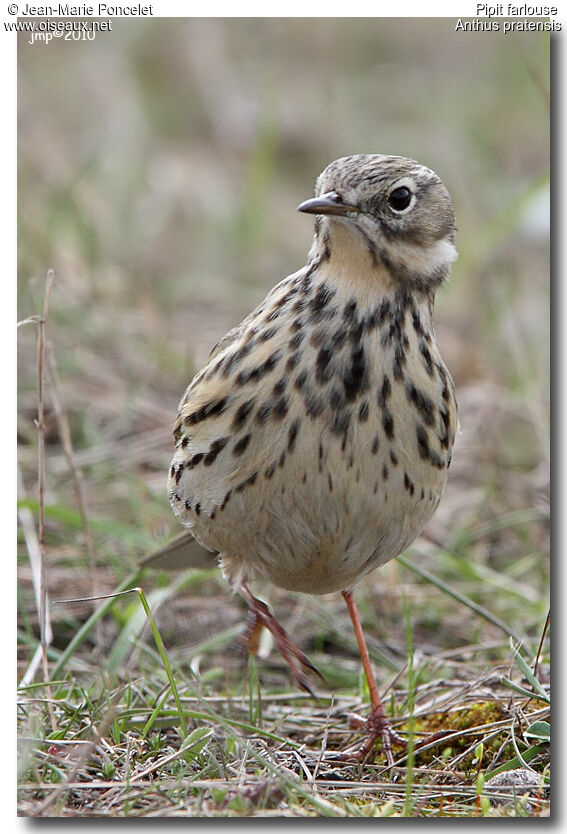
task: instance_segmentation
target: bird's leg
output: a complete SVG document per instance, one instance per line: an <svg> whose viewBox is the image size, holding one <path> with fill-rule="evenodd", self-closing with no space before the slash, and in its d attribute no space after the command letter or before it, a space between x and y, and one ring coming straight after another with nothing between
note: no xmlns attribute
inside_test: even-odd
<svg viewBox="0 0 567 834"><path fill-rule="evenodd" d="M237 591L247 602L249 609L249 622L243 637L246 647L250 653L255 655L257 651L262 628L266 627L272 634L282 656L289 666L295 683L314 697L316 696L308 681L305 670L313 672L326 684L325 678L306 656L293 642L289 636L272 615L267 605L252 594L245 583L241 583Z"/></svg>
<svg viewBox="0 0 567 834"><path fill-rule="evenodd" d="M352 591L343 591L342 594L345 600L353 625L370 694L372 707L366 722L368 737L360 750L353 754L345 754L345 757L364 762L376 742L380 737L388 765L392 766L394 762L392 744L405 747L406 743L392 728L385 713L379 694L360 620L358 609Z"/></svg>

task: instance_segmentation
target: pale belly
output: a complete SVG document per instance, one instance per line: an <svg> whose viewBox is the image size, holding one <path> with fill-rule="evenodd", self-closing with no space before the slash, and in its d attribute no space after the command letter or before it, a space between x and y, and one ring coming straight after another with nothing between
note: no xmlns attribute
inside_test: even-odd
<svg viewBox="0 0 567 834"><path fill-rule="evenodd" d="M323 457L319 456L319 439L314 449L302 443L293 457L277 468L263 488L257 489L255 483L233 495L224 510L212 519L206 516L193 520L191 530L202 545L221 552L221 566L226 577L233 585L246 578L264 578L287 590L323 594L350 588L363 576L399 554L412 543L436 510L445 484L447 471L416 460L415 454L407 454L400 444L382 444L373 452L374 431L365 427L343 451L340 439L328 436L322 441Z"/></svg>

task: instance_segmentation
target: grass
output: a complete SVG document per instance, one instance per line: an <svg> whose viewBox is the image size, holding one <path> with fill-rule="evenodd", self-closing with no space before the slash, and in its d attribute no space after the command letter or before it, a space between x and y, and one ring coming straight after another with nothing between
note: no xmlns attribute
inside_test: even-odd
<svg viewBox="0 0 567 834"><path fill-rule="evenodd" d="M20 792L21 812L36 815L134 816L143 815L252 816L270 814L289 816L509 816L512 808L493 804L498 798L510 800L510 792L475 789L479 779L513 767L530 767L542 775L537 800L537 815L548 813L546 770L549 759L549 695L518 654L509 674L495 668L483 676L474 675L483 646L470 647L458 667L469 674L460 680L431 679L425 664L415 666L410 637L408 668L396 689L396 727L417 741L442 727L445 734L440 742L422 750L411 747L397 758L394 773L388 772L380 758L362 767L337 762L332 752L356 744L356 734L348 729L347 714L365 709L361 696L319 693L317 705L306 695L287 691L272 693L259 686L255 665L236 691L207 695L206 675L182 674L157 637L158 654L145 654L152 671L122 684L112 680L104 669L86 685L79 683L80 674L70 672L51 683L55 727L48 733L45 684L37 683L20 689L19 710L21 723ZM479 795L487 801L480 806L476 801Z"/></svg>
<svg viewBox="0 0 567 834"><path fill-rule="evenodd" d="M20 45L19 298L19 397L18 662L19 814L36 817L370 817L548 816L549 743L548 244L540 203L548 180L547 114L548 38L530 35L519 47L492 34L455 41L444 21L317 20L211 21L117 25L113 38L92 42L88 56L73 45L50 44L49 57ZM290 688L288 671L268 639L249 666L237 642L247 614L214 569L167 574L140 569L140 559L179 531L164 496L171 428L180 394L217 339L260 299L274 282L303 263L312 229L292 209L310 193L315 174L332 158L363 149L412 155L437 168L453 194L458 216L460 257L450 283L439 292L435 329L457 385L461 426L444 501L423 535L404 556L376 572L355 592L381 692L395 728L415 742L388 773L380 750L365 766L345 765L332 754L357 747L369 700L349 619L338 595L314 599L263 587L278 618L330 683L313 699ZM48 268L55 271L44 338L42 431L38 434L37 339ZM519 768L541 779L528 801L489 781L491 776ZM440 731L448 733L424 750L418 741ZM38 602L46 590L45 619ZM462 94L472 82L479 95Z"/></svg>

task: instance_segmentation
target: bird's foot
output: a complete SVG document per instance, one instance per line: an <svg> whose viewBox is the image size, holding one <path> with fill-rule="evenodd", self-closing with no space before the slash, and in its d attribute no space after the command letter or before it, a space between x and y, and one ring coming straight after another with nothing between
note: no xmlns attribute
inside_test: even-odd
<svg viewBox="0 0 567 834"><path fill-rule="evenodd" d="M392 767L394 763L393 748L395 746L406 750L409 742L402 737L392 728L387 720L378 712L372 710L366 720L354 714L349 717L349 725L351 729L365 730L368 735L366 741L358 750L338 754L342 761L364 763L370 755L379 739L382 743L382 749L386 757L388 767ZM452 734L452 730L441 730L415 741L414 750L416 752L436 744Z"/></svg>
<svg viewBox="0 0 567 834"><path fill-rule="evenodd" d="M312 697L316 697L307 677L307 672L314 673L327 687L327 682L322 674L292 640L284 629L275 619L266 604L252 595L245 585L243 595L249 605L249 621L243 636L243 641L248 652L255 655L258 649L261 632L263 627L267 628L271 633L282 656L289 666L292 677L297 686L309 693Z"/></svg>
<svg viewBox="0 0 567 834"><path fill-rule="evenodd" d="M358 750L338 754L342 761L364 763L370 755L379 739L382 743L382 749L385 755L388 767L392 767L394 763L393 745L406 749L407 742L394 730L381 710L372 708L369 715L365 721L353 716L358 727L363 727L367 734L366 740Z"/></svg>

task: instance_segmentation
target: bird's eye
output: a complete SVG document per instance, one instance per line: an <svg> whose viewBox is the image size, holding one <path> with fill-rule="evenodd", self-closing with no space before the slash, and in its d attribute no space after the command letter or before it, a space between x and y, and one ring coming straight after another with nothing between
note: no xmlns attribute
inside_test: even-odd
<svg viewBox="0 0 567 834"><path fill-rule="evenodd" d="M400 212L406 209L410 204L412 197L412 192L405 186L401 186L394 189L388 196L388 202L391 208L396 212Z"/></svg>

